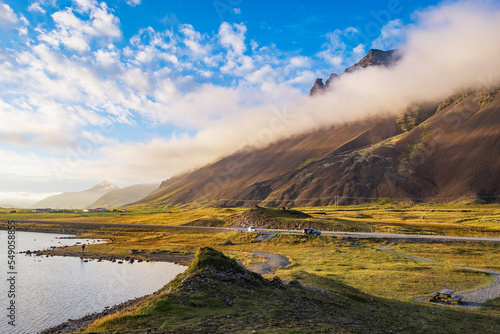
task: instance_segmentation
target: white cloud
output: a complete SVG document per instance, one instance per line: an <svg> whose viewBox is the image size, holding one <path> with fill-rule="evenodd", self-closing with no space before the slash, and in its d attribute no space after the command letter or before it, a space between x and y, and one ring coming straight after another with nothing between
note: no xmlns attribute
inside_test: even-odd
<svg viewBox="0 0 500 334"><path fill-rule="evenodd" d="M34 2L28 7L28 11L33 12L39 12L43 14L46 14L46 10L42 8L38 2Z"/></svg>
<svg viewBox="0 0 500 334"><path fill-rule="evenodd" d="M12 8L8 5L2 2L0 2L0 26L5 29L10 28L14 26L18 23L18 19Z"/></svg>
<svg viewBox="0 0 500 334"><path fill-rule="evenodd" d="M323 51L320 51L317 55L318 57L323 59L332 66L334 72L341 72L350 64L359 59L353 59L359 55L356 48L351 50L346 43L346 41L350 41L358 32L356 28L350 27L344 30L340 30L338 29L333 32L326 35L328 41L322 45Z"/></svg>
<svg viewBox="0 0 500 334"><path fill-rule="evenodd" d="M48 31L36 28L39 33L38 39L47 43L53 46L63 45L68 48L80 52L90 51L90 43L94 40L107 44L111 41L120 39L122 35L121 32L119 19L109 12L107 5L103 2L99 4L95 1L89 0L76 0L77 7L76 12L88 15L88 20L81 19L75 15L72 8L67 8L51 15L57 28L56 30Z"/></svg>
<svg viewBox="0 0 500 334"><path fill-rule="evenodd" d="M221 44L225 47L232 50L236 55L242 55L246 51L245 40L245 34L247 30L246 26L242 24L232 24L224 22L220 25L219 32L219 36Z"/></svg>
<svg viewBox="0 0 500 334"><path fill-rule="evenodd" d="M126 0L126 3L130 6L134 7L141 4L142 0Z"/></svg>
<svg viewBox="0 0 500 334"><path fill-rule="evenodd" d="M201 34L195 30L193 26L189 24L183 24L179 27L179 31L184 35L182 41L188 48L191 52L192 55L196 57L203 56L209 53L210 46L208 44L204 45L202 43L205 37Z"/></svg>
<svg viewBox="0 0 500 334"><path fill-rule="evenodd" d="M391 21L386 25L382 27L380 36L372 43L372 48L380 49L384 50L388 50L396 48L403 41L401 40L404 36L404 31L405 27L402 20L396 19Z"/></svg>
<svg viewBox="0 0 500 334"><path fill-rule="evenodd" d="M290 60L290 65L294 67L310 67L311 63L310 59L308 57L300 56L295 56L297 57L292 57Z"/></svg>

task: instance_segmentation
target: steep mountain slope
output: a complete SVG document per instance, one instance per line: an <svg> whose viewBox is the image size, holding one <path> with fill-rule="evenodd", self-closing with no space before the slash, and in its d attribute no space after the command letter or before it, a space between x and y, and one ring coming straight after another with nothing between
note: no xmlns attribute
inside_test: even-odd
<svg viewBox="0 0 500 334"><path fill-rule="evenodd" d="M341 204L362 203L384 197L413 201L444 202L457 200L480 199L489 202L497 202L500 196L500 135L500 95L494 90L485 90L453 96L434 109L422 107L417 115L425 115L431 110L437 110L420 125L412 123L410 131L404 132L394 118L373 119L318 130L310 133L286 139L262 149L238 152L215 163L164 182L159 188L137 204L164 206L184 204L229 206L251 206L255 204L274 205L333 205L338 195Z"/></svg>
<svg viewBox="0 0 500 334"><path fill-rule="evenodd" d="M397 117L389 116L374 118L318 129L308 133L291 137L263 148L237 152L214 163L185 174L176 176L162 183L158 189L136 204L151 206L168 206L185 204L227 206L279 205L298 206L312 205L353 204L372 201L382 197L419 202L445 202L459 200L479 199L489 202L500 202L500 96L495 89L478 89L451 96L442 102L413 105ZM369 54L345 72L359 71L368 66L392 66L399 58L397 51L370 50ZM316 82L312 90L316 93L326 89L321 80ZM337 77L331 76L329 82Z"/></svg>
<svg viewBox="0 0 500 334"><path fill-rule="evenodd" d="M99 184L87 190L79 192L68 192L57 195L51 196L36 203L31 207L38 208L67 209L82 209L87 207L102 196L112 191L121 189L108 181L104 181Z"/></svg>
<svg viewBox="0 0 500 334"><path fill-rule="evenodd" d="M270 185L266 199L276 199L276 203L294 205L332 205L335 201L334 196L340 196L340 203L360 203L383 197L395 198L405 200L436 202L446 202L455 200L480 199L490 202L497 201L500 195L500 177L497 172L500 167L500 96L496 96L488 105L480 107L475 94L471 94L456 104L450 105L438 114L431 117L421 125L404 134L385 141L347 152L334 151L323 159L315 161L294 173L290 173L266 182ZM256 184L246 189L249 194L259 188Z"/></svg>
<svg viewBox="0 0 500 334"><path fill-rule="evenodd" d="M195 202L199 204L210 204L215 200L226 205L241 205L250 206L268 198L273 189L272 184L288 175L292 175L315 161L321 160L335 152L339 154L370 145L403 132L393 118L382 118L348 124L322 129L306 134L297 136L272 144L265 148L238 152L217 162L181 176L176 177L163 183L159 189L136 204L147 203L154 205L174 205Z"/></svg>
<svg viewBox="0 0 500 334"><path fill-rule="evenodd" d="M102 196L96 201L88 206L90 208L104 207L107 208L114 208L121 207L133 202L140 200L145 197L150 193L158 188L159 184L139 184L126 187L109 192Z"/></svg>

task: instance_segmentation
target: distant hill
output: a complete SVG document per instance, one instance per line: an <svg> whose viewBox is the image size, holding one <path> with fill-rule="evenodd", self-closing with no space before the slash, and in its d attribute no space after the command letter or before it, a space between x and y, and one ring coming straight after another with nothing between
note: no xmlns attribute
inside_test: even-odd
<svg viewBox="0 0 500 334"><path fill-rule="evenodd" d="M33 208L41 208L64 209L81 209L85 208L107 193L121 188L108 181L104 181L99 184L87 190L79 192L68 192L57 195L51 196L32 205Z"/></svg>
<svg viewBox="0 0 500 334"><path fill-rule="evenodd" d="M0 204L0 208L18 208L19 206L12 205L8 204Z"/></svg>
<svg viewBox="0 0 500 334"><path fill-rule="evenodd" d="M107 208L115 208L124 206L131 203L142 199L152 192L158 188L159 184L139 184L126 187L109 192L102 196L93 203L88 206L90 208L104 207Z"/></svg>
<svg viewBox="0 0 500 334"><path fill-rule="evenodd" d="M263 148L242 150L196 170L173 177L163 182L157 190L135 204L155 207L179 205L252 206L256 204L272 206L314 206L340 204L354 204L374 201L380 198L391 198L402 201L427 202L446 202L478 199L487 202L500 202L500 98L497 88L484 89L465 91L439 102L412 106L404 113L396 117L390 116L371 118L323 128L287 138ZM348 71L361 70L367 66L387 66L397 59L395 51L373 51Z"/></svg>

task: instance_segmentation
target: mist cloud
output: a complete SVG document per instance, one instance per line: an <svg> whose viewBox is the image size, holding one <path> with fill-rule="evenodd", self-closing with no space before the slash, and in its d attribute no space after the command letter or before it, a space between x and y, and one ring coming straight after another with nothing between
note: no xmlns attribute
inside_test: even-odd
<svg viewBox="0 0 500 334"><path fill-rule="evenodd" d="M374 67L343 75L332 84L329 93L312 98L306 97L288 87L263 83L263 90L270 94L261 97L258 107L246 106L248 100L259 99L260 92L248 90L244 87L233 89L205 89L183 98L177 106L186 117L196 118L201 116L197 133L193 136L174 137L169 140L157 139L145 144L118 145L105 148L125 175L127 167L138 173L149 167L155 177L168 176L208 163L219 157L230 153L244 146L263 146L270 142L293 134L305 132L320 126L350 121L382 113L398 114L412 104L441 100L460 90L498 84L500 77L500 9L490 3L461 2L454 4L443 5L415 13L415 23L405 27L405 44L399 47L402 58L396 65L388 68ZM130 165L129 156L142 157ZM203 105L207 105L202 116L196 112ZM280 113L286 117L277 117ZM198 123L190 119L191 124ZM209 116L216 116L212 121Z"/></svg>

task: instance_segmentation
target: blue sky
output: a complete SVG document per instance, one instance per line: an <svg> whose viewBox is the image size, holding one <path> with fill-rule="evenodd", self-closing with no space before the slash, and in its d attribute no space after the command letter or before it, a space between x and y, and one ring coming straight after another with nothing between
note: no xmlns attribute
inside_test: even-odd
<svg viewBox="0 0 500 334"><path fill-rule="evenodd" d="M186 169L196 167L253 142L250 138L257 137L263 125L259 121L262 115L272 115L277 109L289 107L303 100L317 77L327 78L331 72L339 73L362 58L370 48L391 49L406 43L407 32L418 20L420 11L432 11L432 6L444 6L439 1L271 1L249 0L181 1L125 0L121 1L67 0L12 1L0 0L0 116L2 120L0 130L0 203L25 196L26 202L49 193L85 189L107 178L121 186L142 182L158 182Z"/></svg>

